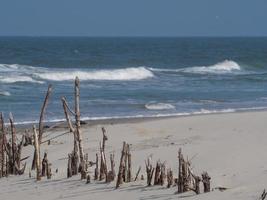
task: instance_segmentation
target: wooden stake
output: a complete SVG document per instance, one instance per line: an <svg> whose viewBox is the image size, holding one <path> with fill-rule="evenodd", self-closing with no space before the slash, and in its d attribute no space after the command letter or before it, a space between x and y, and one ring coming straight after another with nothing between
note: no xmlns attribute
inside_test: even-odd
<svg viewBox="0 0 267 200"><path fill-rule="evenodd" d="M156 164L155 172L154 181L154 185L159 185L160 183L160 167L161 169L160 165L161 165L159 160Z"/></svg>
<svg viewBox="0 0 267 200"><path fill-rule="evenodd" d="M41 176L46 176L47 175L48 161L47 157L47 153L44 153L44 157L42 161L42 168L41 172L42 170Z"/></svg>
<svg viewBox="0 0 267 200"><path fill-rule="evenodd" d="M141 166L139 166L139 168L136 174L134 181L137 181L138 177L139 174L141 170Z"/></svg>
<svg viewBox="0 0 267 200"><path fill-rule="evenodd" d="M5 146L6 138L5 133L4 120L2 112L0 112L0 150L1 154L0 167L0 178L5 176L5 163L6 165L5 160L6 157L5 152Z"/></svg>
<svg viewBox="0 0 267 200"><path fill-rule="evenodd" d="M108 182L110 182L114 180L116 175L115 174L115 167L114 154L110 154L110 159L111 169L108 174Z"/></svg>
<svg viewBox="0 0 267 200"><path fill-rule="evenodd" d="M207 172L203 172L202 175L202 180L204 188L204 192L207 193L205 192L210 192L210 179L211 179Z"/></svg>
<svg viewBox="0 0 267 200"><path fill-rule="evenodd" d="M155 168L152 167L151 161L151 157L149 157L145 163L146 165L147 180L147 185L150 186L152 185L152 180Z"/></svg>
<svg viewBox="0 0 267 200"><path fill-rule="evenodd" d="M168 185L167 183L167 188L170 188L173 184L173 173L171 169L168 169L167 172L167 181Z"/></svg>
<svg viewBox="0 0 267 200"><path fill-rule="evenodd" d="M67 174L67 178L68 178L72 177L73 173L72 172L72 155L70 154L68 154L68 161Z"/></svg>
<svg viewBox="0 0 267 200"><path fill-rule="evenodd" d="M183 179L184 181L183 176L182 166L183 164L183 156L181 151L181 147L178 152L178 159L179 163L177 164L179 164L178 171L178 184L177 182L178 188L178 193L180 193L184 192L184 187L183 189L184 184Z"/></svg>
<svg viewBox="0 0 267 200"><path fill-rule="evenodd" d="M99 163L98 159L98 155L96 152L96 162L95 173L94 180L98 180L99 174L99 168L98 163Z"/></svg>
<svg viewBox="0 0 267 200"><path fill-rule="evenodd" d="M116 186L116 188L119 188L120 184L122 184L123 180L124 164L125 164L124 159L124 158L126 154L126 142L123 142L123 146L121 154L119 169L118 174Z"/></svg>
<svg viewBox="0 0 267 200"><path fill-rule="evenodd" d="M36 128L37 127L33 126L34 138L34 144L36 155L36 177L37 181L40 181L41 180L40 165L40 153L39 155L40 149L38 137L36 130Z"/></svg>
<svg viewBox="0 0 267 200"><path fill-rule="evenodd" d="M132 178L132 171L131 173L132 169L131 158L130 147L128 143L127 146L127 151L128 165L127 180L127 182L131 182Z"/></svg>
<svg viewBox="0 0 267 200"><path fill-rule="evenodd" d="M80 120L80 101L79 103L80 97L80 82L78 77L76 77L75 82L75 114L76 124L75 122L76 127L76 131L78 144L79 150L80 161L81 171L81 179L86 179L85 164L84 158L84 154L82 142L82 139L80 127L81 127Z"/></svg>
<svg viewBox="0 0 267 200"><path fill-rule="evenodd" d="M160 179L159 184L163 186L165 184L166 174L166 168L164 163L161 164L161 168Z"/></svg>
<svg viewBox="0 0 267 200"><path fill-rule="evenodd" d="M42 141L43 130L44 126L43 124L45 111L47 107L49 98L51 94L52 90L52 85L49 85L47 91L45 99L43 103L43 105L41 109L41 112L39 122L39 139L38 137L39 145L40 145Z"/></svg>
<svg viewBox="0 0 267 200"><path fill-rule="evenodd" d="M68 105L66 100L63 96L62 98L61 101L62 99L63 108L65 115L66 120L68 124L70 131L71 132L73 133L74 141L74 153L78 155L78 151L77 136L75 129L73 127L70 117L68 113Z"/></svg>
<svg viewBox="0 0 267 200"><path fill-rule="evenodd" d="M11 129L11 137L12 143L11 141L12 147L12 169L11 167L12 171L12 174L16 174L15 161L16 163L16 153L17 149L15 148L17 148L16 141L16 132L14 124L14 121L12 113L10 113L10 117L9 117Z"/></svg>

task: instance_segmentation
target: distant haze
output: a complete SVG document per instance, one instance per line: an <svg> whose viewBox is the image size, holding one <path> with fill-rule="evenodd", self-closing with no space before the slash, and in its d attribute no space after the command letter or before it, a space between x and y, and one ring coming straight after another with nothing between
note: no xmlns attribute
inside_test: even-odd
<svg viewBox="0 0 267 200"><path fill-rule="evenodd" d="M27 36L267 36L267 0L42 0L1 0L0 13L0 35L5 36L16 36L20 35Z"/></svg>

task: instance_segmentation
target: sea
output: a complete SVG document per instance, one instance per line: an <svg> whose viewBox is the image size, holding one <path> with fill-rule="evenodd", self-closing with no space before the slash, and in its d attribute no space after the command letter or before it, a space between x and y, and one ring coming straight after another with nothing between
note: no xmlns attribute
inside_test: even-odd
<svg viewBox="0 0 267 200"><path fill-rule="evenodd" d="M64 120L64 114L61 102L61 97L65 96L72 109L74 104L74 80L77 75L80 80L81 87L80 102L81 116L83 120L91 120L125 118L137 118L192 115L202 114L232 112L255 110L263 110L267 108L267 37L135 37L0 37L0 112L3 112L7 120L9 113L13 113L16 123L21 124L34 123L38 121L40 112L48 85L52 84L53 89L45 117L46 121L55 122Z"/></svg>

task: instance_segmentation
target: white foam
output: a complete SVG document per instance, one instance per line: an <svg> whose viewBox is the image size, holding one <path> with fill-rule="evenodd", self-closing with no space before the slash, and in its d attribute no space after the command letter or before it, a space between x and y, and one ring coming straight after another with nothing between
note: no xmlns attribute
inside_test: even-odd
<svg viewBox="0 0 267 200"><path fill-rule="evenodd" d="M106 70L84 71L62 71L42 73L35 73L34 76L44 80L61 81L74 80L76 76L78 76L80 80L125 80L123 81L130 80L140 80L154 77L154 74L149 70L144 67L139 67L137 68L130 68L120 69Z"/></svg>
<svg viewBox="0 0 267 200"><path fill-rule="evenodd" d="M226 60L210 66L201 66L189 67L177 69L166 69L152 68L148 68L152 71L159 72L175 72L192 73L205 74L209 73L214 74L222 74L236 72L241 71L242 69L238 63L234 61L230 60Z"/></svg>
<svg viewBox="0 0 267 200"><path fill-rule="evenodd" d="M146 109L151 110L164 110L175 109L175 106L171 105L172 104L162 103L149 103L145 105Z"/></svg>
<svg viewBox="0 0 267 200"><path fill-rule="evenodd" d="M6 91L0 91L0 96L10 96L11 95L10 92Z"/></svg>
<svg viewBox="0 0 267 200"><path fill-rule="evenodd" d="M30 72L36 69L35 67L26 65L14 64L0 64L0 72L21 72L19 73L24 72ZM40 69L42 69L41 67Z"/></svg>
<svg viewBox="0 0 267 200"><path fill-rule="evenodd" d="M41 84L45 82L41 81L35 80L34 79L28 76L22 76L16 75L18 76L14 75L16 76L7 76L9 77L0 76L0 82L5 83L9 83L24 82L38 83Z"/></svg>
<svg viewBox="0 0 267 200"><path fill-rule="evenodd" d="M204 66L196 67L186 68L182 71L184 72L191 73L216 73L214 74L221 73L230 73L234 71L240 71L241 69L241 67L237 63L233 61L226 60L224 61L211 66Z"/></svg>

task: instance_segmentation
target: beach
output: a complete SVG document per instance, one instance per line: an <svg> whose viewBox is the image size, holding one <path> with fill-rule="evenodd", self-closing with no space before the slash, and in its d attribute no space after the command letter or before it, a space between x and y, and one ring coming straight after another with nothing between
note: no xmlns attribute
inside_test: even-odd
<svg viewBox="0 0 267 200"><path fill-rule="evenodd" d="M108 139L106 145L106 154L115 153L115 169L118 173L120 155L123 141L129 142L132 155L132 169L134 176L141 165L141 174L146 177L145 162L148 156L152 155L153 166L159 159L165 163L167 168L172 168L174 177L178 177L178 149L182 148L183 155L191 161L192 168L195 174L200 175L203 171L207 171L211 178L211 192L205 194L201 184L201 194L197 195L193 192L177 194L177 186L167 189L166 185L146 187L146 180L140 180L140 175L137 181L122 184L119 189L115 189L115 181L108 183L93 180L94 167L90 167L91 183L86 185L84 180L80 180L80 175L67 178L67 156L73 149L73 136L71 132L51 140L50 145L46 143L41 145L41 152L47 152L49 161L52 165L52 177L49 181L44 177L41 181L36 182L35 171L31 171L30 179L29 174L33 153L33 146L27 146L22 149L23 156L31 156L27 160L27 167L23 176L11 176L0 179L0 199L16 200L21 199L38 199L42 200L67 199L140 199L144 200L153 199L176 199L180 197L184 199L228 199L243 200L258 199L266 185L267 176L266 155L267 127L266 123L267 111L227 113L165 118L135 119L108 121L101 121L93 123L88 122L81 128L85 153L89 154L89 160L95 160L95 155L99 150L99 143L102 139L101 127L105 127ZM63 127L56 127L44 133L43 141L64 133L67 129ZM227 189L223 191L218 190L219 187Z"/></svg>

